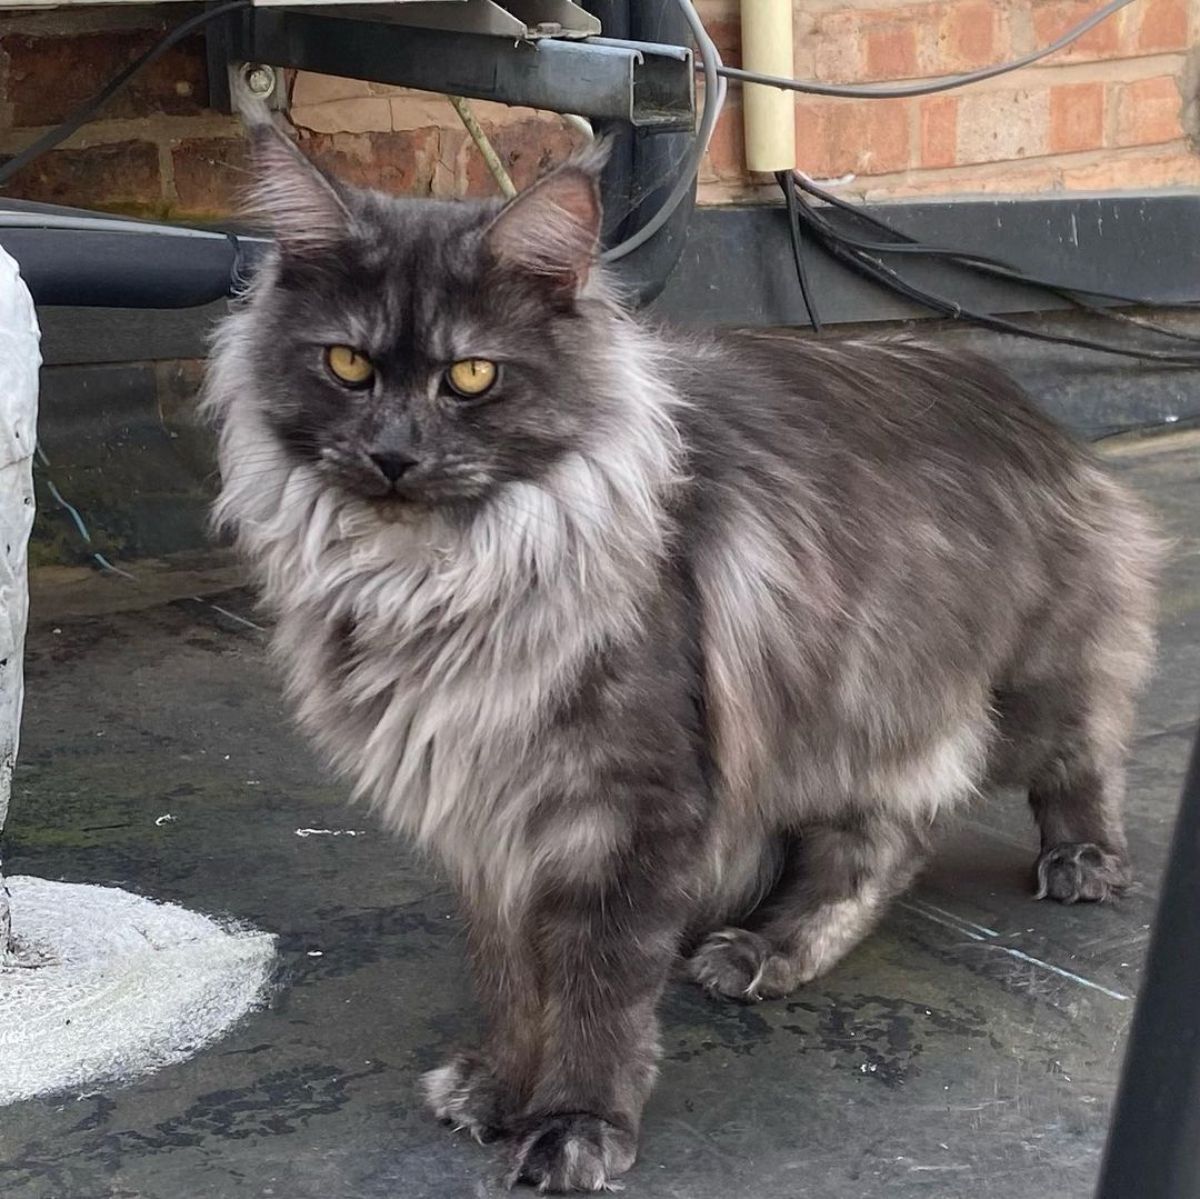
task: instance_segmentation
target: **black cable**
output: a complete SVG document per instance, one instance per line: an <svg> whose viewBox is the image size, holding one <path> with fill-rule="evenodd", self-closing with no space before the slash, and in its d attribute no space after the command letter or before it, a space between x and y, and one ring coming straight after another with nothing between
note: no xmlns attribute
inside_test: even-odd
<svg viewBox="0 0 1200 1199"><path fill-rule="evenodd" d="M1200 366L1200 354L1184 354L1152 349L1124 346L1066 334L1049 334L985 312L978 312L934 292L929 292L908 281L870 252L855 244L856 240L832 224L813 207L803 193L809 190L804 180L793 179L799 201L798 214L802 223L827 252L858 274L941 316L957 320L964 319L988 329L1047 342L1051 342L1177 366ZM907 238L863 211L851 208L855 215L899 238ZM1006 276L1020 282L1039 283L1004 264ZM892 247L883 244L877 252L888 252ZM1041 284L1054 290L1056 284ZM988 269L994 272L997 268L989 263ZM1091 307L1081 302L1080 307Z"/></svg>
<svg viewBox="0 0 1200 1199"><path fill-rule="evenodd" d="M80 106L60 124L36 140L28 147L0 166L0 186L4 185L21 170L43 154L64 141L90 120L139 73L196 30L218 17L249 7L251 0L232 0L199 13L178 25L110 81L100 92Z"/></svg>
<svg viewBox="0 0 1200 1199"><path fill-rule="evenodd" d="M895 239L895 243L872 243L860 241L855 244L869 252L907 253L957 259L960 265L1056 292L1066 297L1085 296L1133 306L1158 307L1158 301L1142 297L1063 284L1032 275L1006 261L972 251L962 251L930 245L888 224L864 209L822 188L800 172L794 172L795 182L800 189L847 214L864 224ZM1174 307L1189 308L1198 306L1195 301L1177 303ZM842 232L847 241L852 240L851 235Z"/></svg>
<svg viewBox="0 0 1200 1199"><path fill-rule="evenodd" d="M802 233L798 211L799 202L793 182L793 172L784 170L776 173L776 179L783 191L789 219L789 236L800 290L810 324L814 331L820 332L822 327L814 296L810 284L804 255Z"/></svg>
<svg viewBox="0 0 1200 1199"><path fill-rule="evenodd" d="M1162 419L1129 426L1110 426L1091 435L1087 438L1093 444L1121 438L1129 438L1150 435L1157 431L1169 429L1173 431L1189 431L1200 427L1200 412Z"/></svg>
<svg viewBox="0 0 1200 1199"><path fill-rule="evenodd" d="M827 252L858 274L941 316L956 320L965 320L991 330L1035 340L1172 365L1200 366L1200 354L1186 354L1124 346L1066 334L1054 334L1032 329L1009 320L971 309L946 297L917 287L877 258L846 243L845 236L812 206L801 192L797 192L800 203L797 211L802 223Z"/></svg>
<svg viewBox="0 0 1200 1199"><path fill-rule="evenodd" d="M1083 311L1109 322L1135 325L1159 336L1200 345L1200 335L1169 328L1144 319L1117 312L1106 306L1091 302L1089 296L1140 306L1154 306L1152 302L1140 297L1130 297L1104 292L1086 292L1027 273L1002 261L984 255L921 243L897 230L890 231L906 240L892 243L874 242L856 238L843 229L837 229L837 234L846 245L868 254L902 254L948 259L955 265L987 276L1037 288L1062 299ZM1184 302L1177 307L1190 308L1196 305Z"/></svg>

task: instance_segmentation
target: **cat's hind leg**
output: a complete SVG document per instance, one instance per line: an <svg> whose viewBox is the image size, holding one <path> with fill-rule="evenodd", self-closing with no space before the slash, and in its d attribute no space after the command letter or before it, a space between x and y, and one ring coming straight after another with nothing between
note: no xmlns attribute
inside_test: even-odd
<svg viewBox="0 0 1200 1199"><path fill-rule="evenodd" d="M746 1003L783 996L827 971L870 931L890 898L907 886L924 861L925 847L920 825L876 810L854 809L835 821L806 825L791 839L781 877L766 901L744 927L726 927L708 935L689 960L689 975L710 993Z"/></svg>
<svg viewBox="0 0 1200 1199"><path fill-rule="evenodd" d="M1049 898L1065 903L1105 901L1119 896L1131 882L1123 820L1124 776L1123 749L1124 715L1091 710L1082 718L1064 722L1054 751L1033 776L1028 796L1041 833L1041 851L1036 864L1036 899Z"/></svg>
<svg viewBox="0 0 1200 1199"><path fill-rule="evenodd" d="M994 783L1028 788L1028 798L1042 838L1033 874L1036 899L1050 898L1065 903L1108 900L1121 894L1131 882L1123 820L1124 778L1124 746L1131 720L1132 704L1129 685L1118 678L1099 681L1066 674L996 693L1000 730L989 772Z"/></svg>

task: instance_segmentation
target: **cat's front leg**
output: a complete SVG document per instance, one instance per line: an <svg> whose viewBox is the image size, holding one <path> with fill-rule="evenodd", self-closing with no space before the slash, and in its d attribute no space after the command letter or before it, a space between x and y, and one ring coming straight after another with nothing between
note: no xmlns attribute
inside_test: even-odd
<svg viewBox="0 0 1200 1199"><path fill-rule="evenodd" d="M680 936L691 910L695 871L707 818L703 797L692 787L665 785L674 767L647 753L634 774L620 757L582 789L546 802L530 818L520 908L510 923L521 935L510 941L503 971L491 973L520 1004L516 1009L501 1001L494 1009L493 1061L513 1093L521 1092L521 1110L512 1125L510 1182L528 1182L546 1192L601 1191L634 1163L643 1107L654 1080L659 1051L655 1010L677 955Z"/></svg>
<svg viewBox="0 0 1200 1199"><path fill-rule="evenodd" d="M537 1073L516 1132L510 1178L552 1191L602 1190L634 1163L642 1109L656 1075L658 1051L656 1006L674 958L681 920L644 894L631 893L616 880L602 891L562 895L543 904L536 920L543 997Z"/></svg>
<svg viewBox="0 0 1200 1199"><path fill-rule="evenodd" d="M485 1014L487 1032L483 1047L456 1051L445 1064L425 1074L420 1082L429 1108L437 1118L483 1143L511 1135L535 1076L538 1062L537 1034L541 1024L541 1003L536 963L518 923L496 911L495 897L477 889L462 895L476 993Z"/></svg>

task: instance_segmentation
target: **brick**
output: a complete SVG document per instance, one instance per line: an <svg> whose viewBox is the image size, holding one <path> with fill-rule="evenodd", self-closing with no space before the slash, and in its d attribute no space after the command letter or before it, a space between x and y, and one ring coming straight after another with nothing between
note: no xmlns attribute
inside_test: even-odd
<svg viewBox="0 0 1200 1199"><path fill-rule="evenodd" d="M1188 26L1188 8L1186 0L1142 0L1136 7L1137 30L1134 40L1135 49L1141 53L1148 53L1189 49Z"/></svg>
<svg viewBox="0 0 1200 1199"><path fill-rule="evenodd" d="M1099 82L1052 86L1049 95L1049 150L1054 153L1068 153L1100 148L1104 143L1106 90L1104 85Z"/></svg>
<svg viewBox="0 0 1200 1199"><path fill-rule="evenodd" d="M920 102L920 166L927 168L949 167L955 163L957 156L957 131L958 97L953 95L936 95L923 98Z"/></svg>
<svg viewBox="0 0 1200 1199"><path fill-rule="evenodd" d="M516 124L485 128L493 146L517 188L522 189L530 185L553 166L567 157L581 144L581 135L563 121L548 121L534 118ZM493 196L499 193L497 184L474 143L468 140L460 155L462 191L471 196Z"/></svg>
<svg viewBox="0 0 1200 1199"><path fill-rule="evenodd" d="M837 176L847 173L873 175L906 169L910 164L909 109L906 102L895 100L815 100L800 102L797 107L797 163L802 170L816 176Z"/></svg>
<svg viewBox="0 0 1200 1199"><path fill-rule="evenodd" d="M713 134L706 157L701 169L701 181L740 179L745 175L745 158L743 112L740 105L727 102Z"/></svg>
<svg viewBox="0 0 1200 1199"><path fill-rule="evenodd" d="M5 187L6 194L12 197L93 209L141 214L160 213L163 202L157 146L145 141L125 141L74 149L53 151L36 160L16 175Z"/></svg>
<svg viewBox="0 0 1200 1199"><path fill-rule="evenodd" d="M391 107L391 128L397 131L426 128L433 126L457 129L461 127L459 119L447 97L408 89L392 89L387 99ZM489 128L521 123L533 119L540 119L548 123L561 121L555 115L525 107L510 106L489 101L471 100L471 108L479 122Z"/></svg>
<svg viewBox="0 0 1200 1199"><path fill-rule="evenodd" d="M1191 187L1200 185L1200 157L1186 151L1182 152L1144 156L1108 156L1103 161L1079 167L1064 167L1062 171L1062 184L1070 190L1095 191L1143 190L1172 187Z"/></svg>
<svg viewBox="0 0 1200 1199"><path fill-rule="evenodd" d="M398 195L430 195L440 147L440 134L437 128L389 132L314 134L301 137L300 146L315 163L335 177L353 185L376 189Z"/></svg>
<svg viewBox="0 0 1200 1199"><path fill-rule="evenodd" d="M1182 99L1178 83L1174 77L1163 75L1121 85L1117 88L1115 145L1124 147L1156 144L1175 140L1183 136L1182 121Z"/></svg>
<svg viewBox="0 0 1200 1199"><path fill-rule="evenodd" d="M1128 10L1121 10L1095 27L1078 40L1045 61L1051 63L1105 59L1120 56L1122 44L1122 28ZM1091 0L1050 0L1034 4L1032 12L1035 39L1038 46L1052 42L1068 30L1095 13L1097 5Z"/></svg>
<svg viewBox="0 0 1200 1199"><path fill-rule="evenodd" d="M999 92L965 91L959 98L957 138L957 161L962 164L1005 161L1043 154L1047 151L1049 116L1048 94L1045 90L1013 89Z"/></svg>
<svg viewBox="0 0 1200 1199"><path fill-rule="evenodd" d="M1006 164L987 174L981 174L978 168L972 167L937 171L867 189L860 198L869 203L884 200L960 196L1034 194L1051 190L1057 186L1059 179L1057 168L1049 165L1031 165L1015 169Z"/></svg>
<svg viewBox="0 0 1200 1199"><path fill-rule="evenodd" d="M939 55L938 72L967 70L989 65L1000 60L1004 55L1004 48L1001 44L999 17L995 4L989 2L969 2L965 0L957 0L947 8L938 28L937 43Z"/></svg>
<svg viewBox="0 0 1200 1199"><path fill-rule="evenodd" d="M163 25L156 30L120 31L90 34L47 36L15 33L0 37L0 58L8 57L7 99L12 107L11 123L15 127L33 127L54 124L64 119L73 109L93 96L121 70L152 45L167 26ZM185 115L200 112L207 101L207 72L203 38L195 37L172 49L138 75L104 107L105 118L128 118L162 113Z"/></svg>
<svg viewBox="0 0 1200 1199"><path fill-rule="evenodd" d="M329 102L366 97L372 95L372 86L365 81L301 71L297 72L291 87L290 104L292 109L321 105Z"/></svg>
<svg viewBox="0 0 1200 1199"><path fill-rule="evenodd" d="M193 217L208 217L238 211L243 207L242 196L249 181L246 141L240 137L188 139L178 142L171 150L175 197L173 215Z"/></svg>
<svg viewBox="0 0 1200 1199"><path fill-rule="evenodd" d="M295 127L318 133L335 133L342 132L357 133L392 130L392 101L385 97L365 96L323 101L319 103L301 106L293 104L288 115Z"/></svg>
<svg viewBox="0 0 1200 1199"><path fill-rule="evenodd" d="M816 80L827 82L848 82L860 80L864 75L865 65L863 51L865 46L864 27L869 24L869 14L853 11L822 13L817 16L813 29L806 39L813 48L813 69ZM889 18L894 21L896 13L890 13Z"/></svg>
<svg viewBox="0 0 1200 1199"><path fill-rule="evenodd" d="M865 64L867 77L876 80L889 80L911 79L918 74L916 30L911 23L889 23L865 31Z"/></svg>
<svg viewBox="0 0 1200 1199"><path fill-rule="evenodd" d="M707 31L719 50L725 65L741 67L741 27L740 18L736 15L724 16L706 22Z"/></svg>

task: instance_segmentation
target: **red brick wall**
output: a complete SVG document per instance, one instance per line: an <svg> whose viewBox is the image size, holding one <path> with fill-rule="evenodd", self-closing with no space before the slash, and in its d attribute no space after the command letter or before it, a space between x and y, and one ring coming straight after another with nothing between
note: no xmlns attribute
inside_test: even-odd
<svg viewBox="0 0 1200 1199"><path fill-rule="evenodd" d="M856 176L844 190L873 198L913 195L1162 187L1200 184L1200 161L1194 149L1200 0L1139 0L1070 49L1042 65L961 91L906 101L852 101L798 97L797 164L816 177ZM207 84L203 39L197 37L166 55L77 135L11 181L8 194L100 209L185 218L209 217L230 211L246 174L236 121L205 108ZM919 78L984 65L1040 45L1100 5L1101 0L796 0L796 70L827 83ZM302 74L289 80L292 120L309 154L348 179L418 196L491 192L493 183L445 99L364 83ZM174 3L157 8L125 6L0 16L0 157L16 153L192 10ZM528 181L575 144L578 134L553 115L479 104L478 112L519 184ZM703 201L756 199L772 189L742 170L740 96L734 87L700 185ZM730 62L738 62L738 0L699 0L702 13Z"/></svg>
<svg viewBox="0 0 1200 1199"><path fill-rule="evenodd" d="M206 109L207 79L203 39L197 38L176 47L138 77L102 111L99 120L16 176L4 189L9 195L102 209L158 215L179 211L198 215L227 207L227 198L205 183L205 148L236 146L236 123ZM0 15L0 153L6 157L18 151L92 95L163 33L194 10L172 4L158 8L116 8Z"/></svg>
<svg viewBox="0 0 1200 1199"><path fill-rule="evenodd" d="M814 177L856 176L844 190L873 198L970 193L1153 188L1200 184L1200 162L1194 146L1200 0L1138 0L1061 53L1023 71L952 92L906 100L844 100L800 96L797 100L797 164ZM1100 0L796 0L796 74L823 82L854 83L912 80L967 70L1013 58L1048 42L1101 7ZM740 97L735 89L703 176L702 197L709 200L748 199L762 188L742 171ZM738 61L738 0L699 0L702 13L729 61Z"/></svg>
<svg viewBox="0 0 1200 1199"><path fill-rule="evenodd" d="M17 175L4 190L14 197L141 215L190 219L209 218L235 210L247 171L238 122L206 107L208 88L204 41L197 36L176 48L139 76L81 131ZM300 115L309 114L296 128L308 154L350 182L416 195L488 194L495 186L445 99L313 75L287 79ZM0 158L13 155L66 115L169 29L196 10L187 5L157 6L0 14ZM478 111L518 184L529 182L577 143L579 137L557 117L483 104Z"/></svg>

